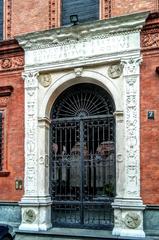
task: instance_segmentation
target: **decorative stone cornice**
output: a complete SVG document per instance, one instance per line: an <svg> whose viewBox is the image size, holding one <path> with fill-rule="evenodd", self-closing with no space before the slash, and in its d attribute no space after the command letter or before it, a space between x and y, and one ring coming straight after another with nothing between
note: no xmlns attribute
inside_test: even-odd
<svg viewBox="0 0 159 240"><path fill-rule="evenodd" d="M25 49L39 49L49 47L55 47L61 45L66 45L70 43L75 43L80 41L87 40L91 35L91 38L105 38L110 36L108 35L114 35L127 32L137 31L141 29L148 15L148 11L143 13L140 13L122 16L123 17L117 17L106 20L95 21L88 23L80 24L76 26L57 28L59 29L53 29L45 31L31 33L16 37L22 47Z"/></svg>

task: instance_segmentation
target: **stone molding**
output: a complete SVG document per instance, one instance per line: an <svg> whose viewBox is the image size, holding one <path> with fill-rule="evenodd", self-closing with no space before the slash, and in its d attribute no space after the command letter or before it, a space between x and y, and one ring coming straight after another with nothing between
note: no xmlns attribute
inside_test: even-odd
<svg viewBox="0 0 159 240"><path fill-rule="evenodd" d="M26 50L32 49L41 49L59 46L67 45L71 43L78 43L81 39L84 41L91 37L91 39L96 38L94 39L101 38L110 37L110 35L123 34L125 35L127 32L138 31L143 25L147 16L148 16L148 12L140 13L128 15L120 17L116 17L105 21L98 21L91 23L82 24L74 26L68 28L64 27L56 29L52 29L50 30L32 33L17 37L17 39L22 47Z"/></svg>

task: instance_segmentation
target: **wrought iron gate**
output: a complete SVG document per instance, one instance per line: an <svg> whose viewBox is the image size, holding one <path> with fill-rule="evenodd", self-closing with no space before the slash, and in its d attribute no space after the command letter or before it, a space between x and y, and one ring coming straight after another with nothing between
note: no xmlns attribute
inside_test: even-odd
<svg viewBox="0 0 159 240"><path fill-rule="evenodd" d="M89 115L84 107L84 100L87 107L86 90L84 87L81 94L81 87L77 86L80 91L81 101L79 97L79 91L73 91L72 96L62 97L62 104L58 102L56 106L53 109L53 115L56 111L56 117L52 118L51 131L51 176L50 189L53 202L52 209L52 220L54 226L72 226L100 228L111 228L113 224L113 212L111 206L115 192L115 155L114 120L113 116L110 112L104 115ZM79 107L71 117L65 112L73 112L72 107L68 108L68 104L72 103L73 100L77 105L77 101ZM99 112L99 106L94 108ZM99 105L100 101L96 102L96 106ZM96 94L93 90L93 96ZM92 103L89 103L91 107L92 109ZM60 111L56 109L60 107ZM66 113L61 117L62 113ZM90 101L92 97L88 100Z"/></svg>

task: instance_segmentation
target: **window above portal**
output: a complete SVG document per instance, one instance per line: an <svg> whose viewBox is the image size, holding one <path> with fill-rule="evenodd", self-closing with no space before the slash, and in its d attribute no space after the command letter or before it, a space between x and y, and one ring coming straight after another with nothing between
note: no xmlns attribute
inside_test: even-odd
<svg viewBox="0 0 159 240"><path fill-rule="evenodd" d="M73 15L78 15L79 24L80 23L81 23L89 21L98 20L99 18L99 0L62 0L61 5L61 26L68 25L70 24L70 16Z"/></svg>

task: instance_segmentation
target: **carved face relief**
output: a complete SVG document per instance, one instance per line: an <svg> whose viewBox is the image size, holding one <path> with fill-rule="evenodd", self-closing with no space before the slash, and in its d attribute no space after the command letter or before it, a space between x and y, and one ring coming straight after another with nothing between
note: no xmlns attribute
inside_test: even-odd
<svg viewBox="0 0 159 240"><path fill-rule="evenodd" d="M119 78L121 75L123 71L123 67L119 64L115 65L113 65L109 66L108 71L108 76L113 79Z"/></svg>
<svg viewBox="0 0 159 240"><path fill-rule="evenodd" d="M51 75L49 74L44 74L46 75L41 75L39 76L39 80L40 84L44 87L48 87L51 83L52 79L51 81Z"/></svg>

